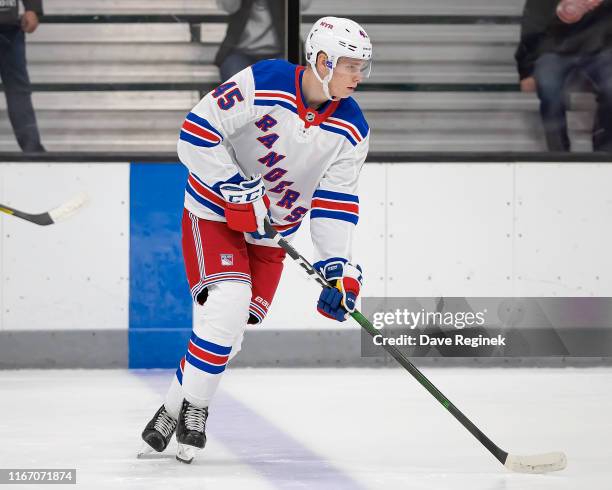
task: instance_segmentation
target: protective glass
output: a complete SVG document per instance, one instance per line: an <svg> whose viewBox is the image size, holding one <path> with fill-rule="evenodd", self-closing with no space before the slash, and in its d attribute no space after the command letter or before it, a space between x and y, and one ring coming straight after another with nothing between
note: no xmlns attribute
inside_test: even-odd
<svg viewBox="0 0 612 490"><path fill-rule="evenodd" d="M345 57L340 57L337 62L334 70L340 74L351 75L356 75L360 73L363 78L367 78L370 76L372 63L371 60L367 60Z"/></svg>

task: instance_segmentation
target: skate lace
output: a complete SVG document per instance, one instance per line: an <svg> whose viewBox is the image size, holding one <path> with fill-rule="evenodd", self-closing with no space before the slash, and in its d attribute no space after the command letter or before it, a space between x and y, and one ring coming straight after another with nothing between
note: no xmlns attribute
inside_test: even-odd
<svg viewBox="0 0 612 490"><path fill-rule="evenodd" d="M199 432L204 432L205 424L207 416L207 408L199 408L190 404L185 413L185 425L188 430L195 430Z"/></svg>
<svg viewBox="0 0 612 490"><path fill-rule="evenodd" d="M161 433L167 438L174 430L176 426L176 422L164 409L160 414L154 424L155 429Z"/></svg>

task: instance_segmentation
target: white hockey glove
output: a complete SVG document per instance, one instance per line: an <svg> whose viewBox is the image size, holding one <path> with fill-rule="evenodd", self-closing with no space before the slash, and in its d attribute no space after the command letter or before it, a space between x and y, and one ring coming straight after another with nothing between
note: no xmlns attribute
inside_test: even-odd
<svg viewBox="0 0 612 490"><path fill-rule="evenodd" d="M265 237L264 220L268 213L270 202L265 193L266 191L260 174L249 179L236 184L229 183L220 185L220 191L226 202L225 213L228 227L236 231L247 232L256 232Z"/></svg>

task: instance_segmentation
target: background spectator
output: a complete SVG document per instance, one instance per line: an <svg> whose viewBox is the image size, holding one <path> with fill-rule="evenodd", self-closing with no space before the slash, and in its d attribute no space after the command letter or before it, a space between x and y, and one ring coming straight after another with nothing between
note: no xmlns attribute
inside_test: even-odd
<svg viewBox="0 0 612 490"><path fill-rule="evenodd" d="M540 100L540 112L545 130L548 149L552 151L570 151L570 143L567 131L566 110L567 99L565 90L568 77L578 71L589 80L597 97L598 108L593 129L593 146L595 151L612 151L612 0L527 0L523 13L521 39L516 55L522 91L536 91Z"/></svg>
<svg viewBox="0 0 612 490"><path fill-rule="evenodd" d="M230 14L226 36L222 42L215 58L215 63L220 69L221 80L225 81L236 73L260 60L274 58L286 58L285 49L285 14L282 3L278 0L217 0L218 7ZM301 0L300 5L301 10L307 9L312 0Z"/></svg>
<svg viewBox="0 0 612 490"><path fill-rule="evenodd" d="M270 58L284 58L284 13L281 2L273 0L217 0L218 6L230 14L226 35L215 58L215 64L220 67L221 80L225 81L236 73L260 60Z"/></svg>
<svg viewBox="0 0 612 490"><path fill-rule="evenodd" d="M42 0L22 0L25 10L23 16L19 18L19 6L16 0L5 0L0 3L0 73L5 92L9 117L18 143L22 150L28 152L36 152L45 151L41 143L31 97L31 87L26 65L25 34L34 32L39 25L39 17L42 13Z"/></svg>

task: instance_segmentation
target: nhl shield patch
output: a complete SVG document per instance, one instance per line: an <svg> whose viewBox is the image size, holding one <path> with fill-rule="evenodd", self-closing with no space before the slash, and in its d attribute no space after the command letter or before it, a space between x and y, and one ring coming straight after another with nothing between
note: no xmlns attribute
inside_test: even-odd
<svg viewBox="0 0 612 490"><path fill-rule="evenodd" d="M232 266L233 264L233 254L220 254L221 264L223 266Z"/></svg>

